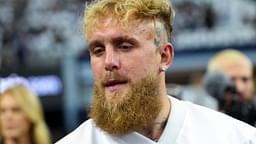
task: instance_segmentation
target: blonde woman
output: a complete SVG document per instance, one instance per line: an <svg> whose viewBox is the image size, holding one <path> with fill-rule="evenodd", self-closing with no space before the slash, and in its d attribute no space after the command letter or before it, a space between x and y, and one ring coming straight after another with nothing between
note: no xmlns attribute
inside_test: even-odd
<svg viewBox="0 0 256 144"><path fill-rule="evenodd" d="M39 99L28 87L28 85L24 78L18 77L9 77L4 79L0 79L0 128L1 144L50 144L50 138L48 129L45 123L41 106Z"/></svg>

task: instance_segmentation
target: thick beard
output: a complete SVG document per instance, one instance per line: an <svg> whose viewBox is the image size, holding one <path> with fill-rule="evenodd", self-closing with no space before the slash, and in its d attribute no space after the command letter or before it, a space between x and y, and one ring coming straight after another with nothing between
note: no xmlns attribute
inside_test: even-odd
<svg viewBox="0 0 256 144"><path fill-rule="evenodd" d="M159 80L155 79L150 76L142 79L135 84L131 84L131 88L124 94L123 98L124 100L117 104L113 104L106 100L106 96L102 87L96 85L94 88L94 97L90 113L90 116L94 121L97 127L98 127L110 134L115 135L124 135L134 131L138 132L142 131L151 125L158 115L161 109L161 105L159 95ZM113 96L121 95L121 92L113 94Z"/></svg>

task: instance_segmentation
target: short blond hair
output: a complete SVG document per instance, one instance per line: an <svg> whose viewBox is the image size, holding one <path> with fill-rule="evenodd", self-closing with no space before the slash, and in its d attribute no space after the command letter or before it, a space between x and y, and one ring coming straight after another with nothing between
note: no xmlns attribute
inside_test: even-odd
<svg viewBox="0 0 256 144"><path fill-rule="evenodd" d="M36 144L50 144L51 142L49 131L45 122L44 119L42 108L39 98L34 93L24 86L22 85L18 85L16 86L11 88L2 93L0 93L0 101L1 101L3 96L5 95L9 95L13 97L32 123L33 125L32 134L31 138L32 137L35 143ZM3 135L2 137L1 124L0 127L0 135L1 139L4 139Z"/></svg>
<svg viewBox="0 0 256 144"><path fill-rule="evenodd" d="M92 32L94 27L96 27L101 24L101 20L108 16L113 16L118 19L119 22L124 26L130 22L130 20L157 20L161 22L164 26L169 40L171 39L172 26L171 24L173 20L174 14L174 10L171 4L168 0L95 0L89 5L85 11L84 16L84 21L83 26L86 39L87 37L88 39L88 35Z"/></svg>
<svg viewBox="0 0 256 144"><path fill-rule="evenodd" d="M210 59L207 67L207 71L221 70L220 65L221 63L225 63L227 65L233 65L238 64L242 62L246 62L250 67L252 70L253 66L253 65L251 61L246 55L239 51L234 49L227 49L218 53Z"/></svg>

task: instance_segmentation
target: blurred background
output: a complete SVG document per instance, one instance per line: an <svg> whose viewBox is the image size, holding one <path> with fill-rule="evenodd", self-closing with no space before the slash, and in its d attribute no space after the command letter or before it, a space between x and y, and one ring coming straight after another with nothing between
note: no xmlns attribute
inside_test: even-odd
<svg viewBox="0 0 256 144"><path fill-rule="evenodd" d="M54 142L75 128L85 120L86 120L91 98L91 90L93 82L89 61L89 57L83 36L81 24L82 24L83 10L90 1L80 0L0 0L0 76L5 77L13 73L15 73L28 79L33 88L39 95L43 105L46 121L50 128ZM184 100L187 93L197 95L197 100L193 100L194 97L185 99L195 101L199 104L206 103L205 94L201 89L202 85L202 79L205 73L208 60L217 52L226 48L232 48L237 49L246 54L252 61L254 65L254 80L256 84L256 73L255 69L256 63L256 0L172 0L176 11L176 16L174 20L174 30L172 42L175 48L175 55L174 62L167 72L168 92ZM215 106L208 104L210 108Z"/></svg>

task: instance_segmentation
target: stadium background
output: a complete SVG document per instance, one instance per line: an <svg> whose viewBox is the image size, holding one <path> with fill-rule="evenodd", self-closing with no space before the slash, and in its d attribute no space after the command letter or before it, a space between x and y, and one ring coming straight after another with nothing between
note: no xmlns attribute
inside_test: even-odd
<svg viewBox="0 0 256 144"><path fill-rule="evenodd" d="M18 74L27 78L34 86L42 101L47 122L53 135L53 141L55 141L78 126L81 122L87 119L87 114L91 97L91 89L93 81L89 63L89 54L85 51L86 44L83 38L81 23L82 23L83 10L90 1L83 0L0 0L0 76L4 77L14 73ZM234 48L240 50L250 57L254 64L254 79L256 76L255 68L256 64L256 0L173 0L176 12L176 16L174 20L174 31L172 41L175 48L175 57L173 65L167 72L167 82L171 93L179 94L180 89L184 90L193 87L200 87L202 78L205 72L207 63L210 57L217 52L226 48Z"/></svg>

